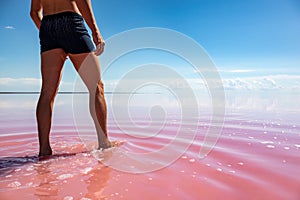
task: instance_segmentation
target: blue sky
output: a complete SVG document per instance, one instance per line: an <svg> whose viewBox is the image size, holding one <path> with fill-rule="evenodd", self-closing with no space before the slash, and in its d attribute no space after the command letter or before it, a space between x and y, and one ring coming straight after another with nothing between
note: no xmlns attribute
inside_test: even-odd
<svg viewBox="0 0 300 200"><path fill-rule="evenodd" d="M246 72L256 72L255 75L274 75L283 74L300 75L300 36L300 1L296 0L191 0L182 1L176 0L113 0L109 1L93 0L93 5L96 18L104 38L108 38L113 35L133 28L146 27L161 27L173 29L187 35L197 41L208 53L213 59L221 73L233 76L242 75ZM23 78L30 79L40 79L39 62L39 46L38 33L29 16L30 0L11 0L0 2L0 41L1 45L0 52L0 79L10 78L15 79ZM63 82L73 82L76 75L68 60L64 70ZM0 90L4 89L2 83Z"/></svg>

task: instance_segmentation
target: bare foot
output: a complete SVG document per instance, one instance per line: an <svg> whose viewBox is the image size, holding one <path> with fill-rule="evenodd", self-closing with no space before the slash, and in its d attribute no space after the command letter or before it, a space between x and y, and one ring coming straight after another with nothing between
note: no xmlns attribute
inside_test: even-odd
<svg viewBox="0 0 300 200"><path fill-rule="evenodd" d="M125 141L107 141L106 143L100 144L98 148L96 149L101 150L115 147L118 147L125 143Z"/></svg>

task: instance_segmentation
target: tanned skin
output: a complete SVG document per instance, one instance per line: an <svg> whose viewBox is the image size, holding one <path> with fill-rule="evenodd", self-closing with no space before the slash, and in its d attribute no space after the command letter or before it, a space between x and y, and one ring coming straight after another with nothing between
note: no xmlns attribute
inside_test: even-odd
<svg viewBox="0 0 300 200"><path fill-rule="evenodd" d="M114 143L109 141L107 131L107 113L106 104L104 96L104 89L100 74L100 64L97 58L104 50L105 43L97 25L92 8L91 0L32 0L30 15L37 28L40 29L40 27L43 16L55 14L68 11L74 12L82 15L92 32L92 36L95 46L97 47L95 52L76 54L66 54L63 49L57 48L41 53L41 64L42 86L37 106L36 113L38 129L39 143L39 156L45 156L52 155L52 151L49 138L51 126L53 103L58 90L59 83L60 83L63 66L68 55L78 73L89 90L90 104L90 112L96 127L98 139L98 148L109 148L115 145ZM84 74L80 71L84 68Z"/></svg>

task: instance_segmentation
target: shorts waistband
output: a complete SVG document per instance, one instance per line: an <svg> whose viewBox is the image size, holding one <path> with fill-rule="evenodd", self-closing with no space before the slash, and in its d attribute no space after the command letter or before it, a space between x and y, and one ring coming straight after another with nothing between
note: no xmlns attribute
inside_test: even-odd
<svg viewBox="0 0 300 200"><path fill-rule="evenodd" d="M69 11L65 11L67 12L62 12L54 14L43 16L43 20L53 19L55 18L66 17L71 16L71 17L73 16L82 18L83 17L79 14L75 12Z"/></svg>

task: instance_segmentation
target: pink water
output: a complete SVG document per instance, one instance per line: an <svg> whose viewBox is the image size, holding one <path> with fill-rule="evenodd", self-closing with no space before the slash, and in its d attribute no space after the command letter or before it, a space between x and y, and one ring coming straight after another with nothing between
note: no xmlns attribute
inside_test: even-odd
<svg viewBox="0 0 300 200"><path fill-rule="evenodd" d="M209 126L209 119L205 115L201 116L196 138L189 148L179 159L162 169L148 173L136 174L121 172L103 164L94 158L85 148L78 135L70 110L56 109L51 136L51 143L55 154L47 159L39 160L37 156L38 150L37 134L34 113L34 106L30 104L21 108L5 106L1 108L0 129L0 199L80 199L84 200L91 199L284 199L295 200L300 199L300 178L299 174L300 158L300 124L297 112L267 113L256 111L227 112L224 127L220 138L211 153L205 159L199 159L198 155L205 133ZM150 140L131 137L122 133L110 117L109 122L110 135L112 139L126 139L126 143L120 147L128 151L152 151L165 143L169 135L176 132L176 119L171 123L167 125L161 135ZM94 127L86 127L88 132Z"/></svg>

